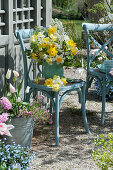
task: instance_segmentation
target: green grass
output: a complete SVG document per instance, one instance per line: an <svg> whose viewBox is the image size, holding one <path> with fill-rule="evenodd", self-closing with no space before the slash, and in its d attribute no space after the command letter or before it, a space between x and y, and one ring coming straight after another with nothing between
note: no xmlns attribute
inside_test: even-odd
<svg viewBox="0 0 113 170"><path fill-rule="evenodd" d="M74 38L76 35L76 39L81 39L81 33L83 29L82 28L82 23L86 21L82 20L74 20L60 19L64 26L65 27L66 26L68 31L68 29L71 29L72 32L71 33L72 39L74 35Z"/></svg>

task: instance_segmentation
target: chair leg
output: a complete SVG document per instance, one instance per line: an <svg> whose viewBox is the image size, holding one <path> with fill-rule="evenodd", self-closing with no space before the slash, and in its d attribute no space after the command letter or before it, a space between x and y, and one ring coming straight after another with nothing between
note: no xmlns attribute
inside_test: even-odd
<svg viewBox="0 0 113 170"><path fill-rule="evenodd" d="M91 85L94 78L89 76L88 75L86 82L86 88L85 99L85 101L88 95L88 90Z"/></svg>
<svg viewBox="0 0 113 170"><path fill-rule="evenodd" d="M86 114L85 103L85 86L83 86L82 88L81 86L82 98L81 107L83 119L85 127L85 128L87 132L87 133L91 134L90 133L89 127Z"/></svg>
<svg viewBox="0 0 113 170"><path fill-rule="evenodd" d="M101 125L104 125L104 120L105 110L106 96L106 79L104 77L103 81L102 90L102 107L101 120Z"/></svg>
<svg viewBox="0 0 113 170"><path fill-rule="evenodd" d="M51 100L50 102L50 113L52 117L53 115L53 106Z"/></svg>

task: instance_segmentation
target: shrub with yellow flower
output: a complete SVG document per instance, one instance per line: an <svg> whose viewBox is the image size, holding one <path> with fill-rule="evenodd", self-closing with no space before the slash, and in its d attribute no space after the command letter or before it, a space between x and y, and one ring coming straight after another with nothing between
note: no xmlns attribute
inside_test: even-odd
<svg viewBox="0 0 113 170"><path fill-rule="evenodd" d="M52 20L52 24L47 28L42 27L40 26L36 26L34 29L34 33L30 38L30 49L27 51L26 49L26 53L31 60L32 58L34 62L39 62L37 63L41 64L44 62L46 62L51 65L54 63L60 64L63 66L69 66L69 63L72 64L77 51L76 43L71 39L69 37L64 30L62 23L62 22L57 19L53 19L55 20Z"/></svg>

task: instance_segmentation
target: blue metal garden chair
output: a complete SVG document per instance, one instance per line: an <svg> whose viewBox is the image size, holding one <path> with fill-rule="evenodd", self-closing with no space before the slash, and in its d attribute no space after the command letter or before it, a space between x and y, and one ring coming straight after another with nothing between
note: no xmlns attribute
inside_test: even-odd
<svg viewBox="0 0 113 170"><path fill-rule="evenodd" d="M86 95L88 92L88 88L90 87L93 80L95 77L98 81L99 85L101 89L102 95L102 108L101 121L101 125L104 125L105 104L106 100L106 95L113 81L113 78L108 76L109 75L109 71L113 66L113 60L112 62L113 56L112 50L113 42L113 25L111 24L99 24L87 23L83 23L82 26L85 32L86 39L87 53L87 70L86 87ZM104 61L104 63L97 66L97 68L92 68L91 65L93 61L95 61L96 56L102 51L106 53L107 57L109 57L110 61ZM106 42L102 42L100 41L104 38L103 37L99 38L99 39L94 36L96 35L95 33L99 34L99 37L102 36L102 33L106 34L105 30L106 31L109 31L109 35L111 35ZM92 42L96 45L97 50L92 56L91 53L91 44ZM111 49L109 51L108 48L109 44L111 45ZM106 80L107 77L109 80L109 85L107 85L108 83Z"/></svg>
<svg viewBox="0 0 113 170"><path fill-rule="evenodd" d="M31 61L28 68L27 57L25 52L26 48L24 42L24 40L30 38L30 37L33 33L33 29L23 29L21 30L17 30L15 33L15 35L21 46L23 56L24 68L24 92L27 86L31 87L29 93L25 93L24 96L25 101L29 101L30 96L32 92L37 91L41 91L45 94L47 95L47 96L50 100L50 113L52 114L54 109L55 113L55 137L57 147L59 144L59 111L64 98L67 94L74 90L78 92L80 100L79 98L79 100L81 104L81 109L83 117L85 127L87 132L90 133L89 127L88 125L86 113L85 106L85 90L86 84L84 81L80 81L80 79L77 83L77 81L74 83L70 83L63 87L57 92L52 91L52 89L51 87L47 87L42 84L37 84L31 79L30 78L29 74L33 63L32 59ZM62 94L59 93L62 92Z"/></svg>

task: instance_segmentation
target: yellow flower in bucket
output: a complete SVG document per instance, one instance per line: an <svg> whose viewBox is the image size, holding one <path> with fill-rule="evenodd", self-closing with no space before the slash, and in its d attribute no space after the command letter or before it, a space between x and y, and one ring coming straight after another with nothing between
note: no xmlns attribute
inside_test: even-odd
<svg viewBox="0 0 113 170"><path fill-rule="evenodd" d="M63 24L57 19L54 20L53 19L51 24L48 28L40 27L38 24L34 29L34 33L31 37L30 45L30 49L27 51L26 49L26 53L29 58L33 59L36 63L40 63L40 65L43 65L44 61L46 64L46 62L51 65L58 65L59 68L60 64L62 66L71 66L75 58L74 56L76 55L77 50L76 43L71 39L69 37L65 31L63 27Z"/></svg>
<svg viewBox="0 0 113 170"><path fill-rule="evenodd" d="M75 42L71 39L72 40L68 41L68 45L72 47L76 47L76 43L73 43Z"/></svg>
<svg viewBox="0 0 113 170"><path fill-rule="evenodd" d="M56 62L60 64L63 64L64 60L62 55L56 57Z"/></svg>
<svg viewBox="0 0 113 170"><path fill-rule="evenodd" d="M31 43L37 41L38 38L37 35L34 34L30 37L30 41Z"/></svg>
<svg viewBox="0 0 113 170"><path fill-rule="evenodd" d="M32 60L36 62L38 60L37 55L36 53L32 53L31 56L31 58L34 59Z"/></svg>
<svg viewBox="0 0 113 170"><path fill-rule="evenodd" d="M56 31L56 27L55 26L51 27L53 26L49 26L48 34L50 35L53 34L54 35Z"/></svg>
<svg viewBox="0 0 113 170"><path fill-rule="evenodd" d="M55 56L58 52L55 45L53 45L50 47L51 48L47 50L47 51L50 57L51 56L55 57Z"/></svg>

